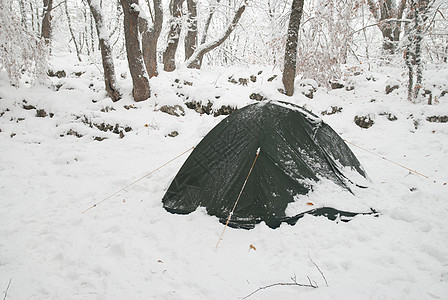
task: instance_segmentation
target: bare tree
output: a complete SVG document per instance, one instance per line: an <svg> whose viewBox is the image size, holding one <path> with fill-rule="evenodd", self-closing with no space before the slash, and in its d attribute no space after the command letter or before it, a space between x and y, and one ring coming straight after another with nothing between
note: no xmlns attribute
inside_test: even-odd
<svg viewBox="0 0 448 300"><path fill-rule="evenodd" d="M104 74L105 88L108 95L114 102L119 100L121 96L118 89L116 80L114 63L113 61L112 50L109 41L109 36L106 25L104 22L104 19L98 0L87 0L91 12L96 24L96 26L99 44L101 51Z"/></svg>
<svg viewBox="0 0 448 300"><path fill-rule="evenodd" d="M177 49L180 37L181 29L181 25L182 5L185 0L172 0L170 4L171 17L170 24L170 29L168 37L168 41L167 46L163 54L164 70L169 72L173 71L176 67L175 62L175 56Z"/></svg>
<svg viewBox="0 0 448 300"><path fill-rule="evenodd" d="M197 37L198 33L197 12L197 5L196 0L187 0L188 15L187 26L187 33L185 37L185 60L188 60L192 55L196 49L198 45Z"/></svg>
<svg viewBox="0 0 448 300"><path fill-rule="evenodd" d="M201 67L203 58L205 54L211 51L221 45L230 35L233 31L237 25L246 7L245 5L242 5L237 11L234 16L233 19L224 32L214 40L203 44L197 48L191 56L186 62L187 68L195 68L199 69Z"/></svg>
<svg viewBox="0 0 448 300"><path fill-rule="evenodd" d="M126 46L127 57L130 71L133 82L133 97L135 101L142 101L148 99L150 96L150 89L148 76L144 65L139 37L139 26L138 19L140 7L138 5L138 0L120 0L123 8L124 16L124 27Z"/></svg>
<svg viewBox="0 0 448 300"><path fill-rule="evenodd" d="M140 14L139 21L139 29L142 35L142 52L146 68L149 78L153 77L158 75L157 64L157 44L162 28L163 23L163 19L162 0L153 0L154 16L151 12L152 21L152 25L150 28L149 26L147 18L141 15ZM151 9L148 2L148 7Z"/></svg>
<svg viewBox="0 0 448 300"><path fill-rule="evenodd" d="M303 10L304 0L293 0L291 10L287 35L284 63L283 77L282 80L285 88L285 92L287 96L292 96L294 92L294 81L296 73L297 52L298 40L298 34L300 26L300 22L302 15Z"/></svg>
<svg viewBox="0 0 448 300"><path fill-rule="evenodd" d="M383 37L383 49L386 54L394 54L396 50L397 44L400 38L401 28L401 21L406 4L406 0L400 0L397 8L394 0L367 0L368 5L369 9L376 20L377 21L377 25L381 32Z"/></svg>
<svg viewBox="0 0 448 300"><path fill-rule="evenodd" d="M43 0L43 17L41 31L41 36L44 40L46 45L49 45L51 40L51 14L53 2L53 0Z"/></svg>
<svg viewBox="0 0 448 300"><path fill-rule="evenodd" d="M65 5L65 11L67 19L69 30L72 40L74 44L77 57L80 62L82 61L80 56L81 50L77 42L72 25L69 11L67 1L64 1ZM49 0L47 1L51 1L53 0Z"/></svg>

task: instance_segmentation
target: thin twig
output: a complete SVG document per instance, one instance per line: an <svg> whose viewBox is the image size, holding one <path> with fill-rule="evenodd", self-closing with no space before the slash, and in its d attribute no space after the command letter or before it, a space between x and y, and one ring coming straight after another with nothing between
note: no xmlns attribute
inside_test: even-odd
<svg viewBox="0 0 448 300"><path fill-rule="evenodd" d="M307 276L307 280L308 279L310 285L312 285L312 282L309 276Z"/></svg>
<svg viewBox="0 0 448 300"><path fill-rule="evenodd" d="M8 291L12 280L12 277L9 281L9 282L6 289L4 293L4 297L3 300L6 300Z"/></svg>
<svg viewBox="0 0 448 300"><path fill-rule="evenodd" d="M312 284L308 276L308 278L310 283L308 284L297 283L294 277L292 277L293 282L281 283L276 283L261 287L260 287L241 299L246 299L248 298L259 291L262 290L276 286L295 286L313 288L317 288L319 287L315 284Z"/></svg>
<svg viewBox="0 0 448 300"><path fill-rule="evenodd" d="M62 1L56 5L51 9L54 10L58 7L62 5L65 1Z"/></svg>
<svg viewBox="0 0 448 300"><path fill-rule="evenodd" d="M323 278L325 282L327 287L328 287L328 283L326 279L326 278L323 273L319 267L312 259L308 251L308 256L310 260L320 273Z"/></svg>

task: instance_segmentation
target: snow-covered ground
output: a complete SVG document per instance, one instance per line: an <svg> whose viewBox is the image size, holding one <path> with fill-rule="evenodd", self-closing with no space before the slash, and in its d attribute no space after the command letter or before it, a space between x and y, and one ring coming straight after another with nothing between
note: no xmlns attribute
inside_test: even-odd
<svg viewBox="0 0 448 300"><path fill-rule="evenodd" d="M363 71L357 76L347 71L347 82L355 87L352 91L318 89L311 100L299 93L289 99L276 90L281 87L280 76L268 82L274 73L270 68L219 68L201 71L181 70L151 79L153 98L136 104L130 97L131 84L125 61L117 61L118 77L124 98L115 104L106 98L97 66L87 63L77 64L72 57L55 57L52 62L55 71L65 69L67 77L59 79L55 77L46 86L9 88L4 71L0 74L0 292L5 292L10 281L6 299L241 299L261 287L277 283L292 282L291 276L299 283L315 282L319 287L275 286L258 291L247 299L420 299L448 299L448 123L427 122L427 117L448 115L448 94L440 98L440 90L447 89L448 71L428 71L427 76L435 84L436 105L412 104L406 100L404 86L386 95L384 86L400 82L400 70L378 68L378 73ZM185 106L185 101L213 102L215 110L224 105L241 107L253 102L249 97L254 92L269 99L284 100L303 105L320 116L348 141L428 176L417 175L357 147L350 145L372 180L368 189L356 191L356 197L323 185L316 188L314 192L297 200L321 205L340 204L338 208L371 207L380 212L380 217L358 216L348 223L336 223L322 217L305 216L294 226L284 225L274 231L261 223L254 230L227 229L218 250L214 249L224 225L201 209L190 215L173 215L163 210L161 198L185 159L185 155L85 213L83 211L197 144L224 116L202 115ZM186 114L177 117L160 111L163 105L180 105ZM371 117L375 123L367 130L353 123L356 115ZM245 77L248 85L228 82L232 75L236 82ZM332 106L343 109L338 113L321 115L323 111L332 112Z"/></svg>

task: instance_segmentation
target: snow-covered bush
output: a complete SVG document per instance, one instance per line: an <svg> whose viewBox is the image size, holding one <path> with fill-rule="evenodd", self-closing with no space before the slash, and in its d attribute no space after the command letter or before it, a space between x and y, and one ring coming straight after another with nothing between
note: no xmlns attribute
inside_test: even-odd
<svg viewBox="0 0 448 300"><path fill-rule="evenodd" d="M346 63L350 45L352 41L353 34L352 24L360 7L359 1L355 0L339 1L332 0L327 1L320 0L312 3L304 11L301 28L298 48L297 73L303 74L304 78L312 78L320 84L324 86L329 86L330 81L339 79L342 75L340 65Z"/></svg>
<svg viewBox="0 0 448 300"><path fill-rule="evenodd" d="M44 78L47 67L47 50L42 40L37 37L35 33L28 31L15 16L6 0L0 1L0 67L5 69L9 78L10 84L17 86L22 75L26 73L39 82Z"/></svg>

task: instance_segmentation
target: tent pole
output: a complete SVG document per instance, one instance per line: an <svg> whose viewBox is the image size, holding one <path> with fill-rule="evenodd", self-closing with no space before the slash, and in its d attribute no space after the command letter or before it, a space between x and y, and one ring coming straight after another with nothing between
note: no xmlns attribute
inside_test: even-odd
<svg viewBox="0 0 448 300"><path fill-rule="evenodd" d="M215 249L217 250L221 240L224 233L233 214L239 200L245 187L251 173L258 158L261 148L258 148L256 154L256 156L251 167L243 185L241 189L239 194L226 222L225 226L222 231L218 241Z"/></svg>

